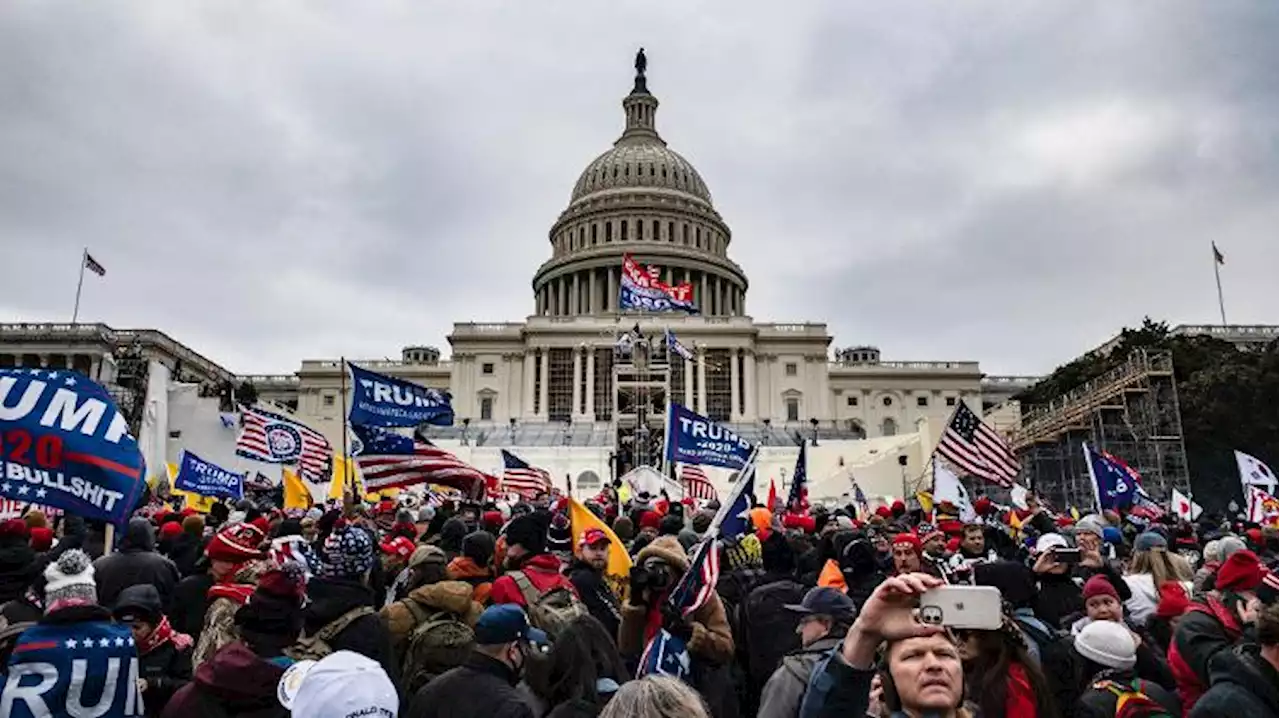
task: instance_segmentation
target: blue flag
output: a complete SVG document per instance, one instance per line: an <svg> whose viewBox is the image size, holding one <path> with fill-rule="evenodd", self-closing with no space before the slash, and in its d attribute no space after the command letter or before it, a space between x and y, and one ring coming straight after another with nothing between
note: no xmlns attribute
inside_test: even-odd
<svg viewBox="0 0 1280 718"><path fill-rule="evenodd" d="M723 518L718 513L716 518L720 518L718 536L725 538L732 538L741 536L753 531L748 512L757 504L754 489L754 468L744 477L740 477L739 482L732 487L722 506Z"/></svg>
<svg viewBox="0 0 1280 718"><path fill-rule="evenodd" d="M755 446L727 428L674 402L670 406L670 413L668 417L667 461L698 465L708 465L731 469L742 469Z"/></svg>
<svg viewBox="0 0 1280 718"><path fill-rule="evenodd" d="M454 415L449 394L400 379L363 369L353 364L349 365L354 385L353 401L348 417L351 424L387 427L416 426L422 424L453 425Z"/></svg>
<svg viewBox="0 0 1280 718"><path fill-rule="evenodd" d="M143 701L137 689L139 670L136 644L128 625L103 620L71 623L41 623L26 629L18 638L7 667L7 675L0 691L0 715L10 718L41 718L47 716L101 716L105 718L119 718L144 715Z"/></svg>
<svg viewBox="0 0 1280 718"><path fill-rule="evenodd" d="M0 369L0 496L51 506L81 516L121 524L128 519L145 484L145 462L123 416L105 389L85 376L70 370Z"/></svg>
<svg viewBox="0 0 1280 718"><path fill-rule="evenodd" d="M659 629L641 655L638 668L638 677L654 674L668 676L682 681L687 679L690 674L692 661L685 642L664 629Z"/></svg>
<svg viewBox="0 0 1280 718"><path fill-rule="evenodd" d="M694 353L677 340L673 332L669 328L665 330L665 339L668 351L677 355L685 360L694 360Z"/></svg>
<svg viewBox="0 0 1280 718"><path fill-rule="evenodd" d="M222 497L238 500L243 497L245 478L244 474L228 470L201 459L188 450L184 449L176 476L173 484L174 488L207 497ZM275 486L267 486L267 490L273 490Z"/></svg>
<svg viewBox="0 0 1280 718"><path fill-rule="evenodd" d="M1140 478L1135 471L1122 461L1104 452L1092 450L1086 443L1081 443L1089 473L1094 485L1095 493L1100 509L1112 509L1127 508L1133 504L1136 492L1140 490Z"/></svg>

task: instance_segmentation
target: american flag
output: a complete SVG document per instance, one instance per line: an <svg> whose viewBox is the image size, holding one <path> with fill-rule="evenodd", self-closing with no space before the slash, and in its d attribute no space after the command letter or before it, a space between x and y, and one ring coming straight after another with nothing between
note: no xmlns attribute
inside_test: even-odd
<svg viewBox="0 0 1280 718"><path fill-rule="evenodd" d="M689 569L670 593L669 599L670 605L684 616L691 615L709 601L715 595L719 574L719 558L718 541L711 538L704 540L698 547L690 563Z"/></svg>
<svg viewBox="0 0 1280 718"><path fill-rule="evenodd" d="M681 473L681 482L686 496L700 500L709 501L718 499L718 492L705 473L701 468L695 465L682 464Z"/></svg>
<svg viewBox="0 0 1280 718"><path fill-rule="evenodd" d="M807 510L809 506L807 483L807 473L806 446L802 444L794 469L792 483L787 505L788 510L799 513Z"/></svg>
<svg viewBox="0 0 1280 718"><path fill-rule="evenodd" d="M512 453L504 449L501 452L504 466L503 481L504 490L518 493L527 498L531 498L539 492L555 492L548 472L530 465Z"/></svg>
<svg viewBox="0 0 1280 718"><path fill-rule="evenodd" d="M936 452L967 473L1004 486L1010 486L1020 470L1018 460L997 432L981 422L978 416L971 411L964 402L960 401L949 423L936 448Z"/></svg>
<svg viewBox="0 0 1280 718"><path fill-rule="evenodd" d="M481 497L492 477L462 461L452 454L438 447L376 427L352 424L352 429L361 443L361 452L355 458L363 476L365 486L368 491L426 483L436 484L456 488L471 498Z"/></svg>
<svg viewBox="0 0 1280 718"><path fill-rule="evenodd" d="M330 442L320 433L296 421L257 407L248 407L243 410L241 422L242 429L236 443L236 454L247 458L268 463L287 464L298 464L300 477L318 483L328 478L333 452Z"/></svg>

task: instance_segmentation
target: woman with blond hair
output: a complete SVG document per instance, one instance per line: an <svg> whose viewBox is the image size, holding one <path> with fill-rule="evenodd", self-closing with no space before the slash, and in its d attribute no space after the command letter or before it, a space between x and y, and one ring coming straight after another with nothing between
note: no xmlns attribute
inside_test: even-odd
<svg viewBox="0 0 1280 718"><path fill-rule="evenodd" d="M709 714L699 694L684 683L674 678L657 675L650 675L623 684L600 714L600 718L708 718Z"/></svg>
<svg viewBox="0 0 1280 718"><path fill-rule="evenodd" d="M1130 559L1129 570L1124 579L1132 595L1124 602L1134 623L1141 626L1146 624L1160 600L1160 586L1169 581L1180 582L1189 594L1193 575L1192 567L1183 557L1169 552L1166 539L1160 534L1153 532L1146 532L1139 535L1134 541L1134 551Z"/></svg>

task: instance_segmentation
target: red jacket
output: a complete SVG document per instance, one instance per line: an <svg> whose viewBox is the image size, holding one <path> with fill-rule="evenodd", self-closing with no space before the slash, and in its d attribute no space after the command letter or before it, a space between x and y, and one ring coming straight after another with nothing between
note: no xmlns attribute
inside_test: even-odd
<svg viewBox="0 0 1280 718"><path fill-rule="evenodd" d="M554 554L540 554L526 561L519 570L527 576L530 582L540 595L559 587L565 588L577 595L577 592L570 580L561 573L562 564ZM493 582L489 597L491 605L514 604L527 607L526 599L509 571Z"/></svg>

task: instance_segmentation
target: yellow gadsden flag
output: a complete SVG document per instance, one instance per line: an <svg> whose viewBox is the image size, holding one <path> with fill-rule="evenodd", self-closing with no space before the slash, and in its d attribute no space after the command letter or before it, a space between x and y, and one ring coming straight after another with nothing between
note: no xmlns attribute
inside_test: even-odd
<svg viewBox="0 0 1280 718"><path fill-rule="evenodd" d="M304 480L294 470L287 468L282 468L282 478L285 509L309 509L313 504L311 492Z"/></svg>
<svg viewBox="0 0 1280 718"><path fill-rule="evenodd" d="M584 533L589 529L596 528L601 530L608 536L610 543L608 561L604 572L606 580L620 601L626 601L632 562L626 548L609 526L577 500L573 498L569 498L571 528L575 553Z"/></svg>
<svg viewBox="0 0 1280 718"><path fill-rule="evenodd" d="M343 498L345 488L353 481L356 488L354 496L361 497L365 494L363 484L353 457L344 457L334 454L332 464L332 473L328 495L329 499L339 500Z"/></svg>

